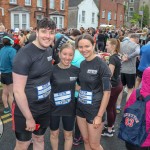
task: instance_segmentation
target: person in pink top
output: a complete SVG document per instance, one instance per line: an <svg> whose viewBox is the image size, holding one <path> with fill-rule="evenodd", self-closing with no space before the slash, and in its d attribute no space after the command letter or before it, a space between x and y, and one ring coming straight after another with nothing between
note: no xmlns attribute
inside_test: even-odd
<svg viewBox="0 0 150 150"><path fill-rule="evenodd" d="M131 144L127 143L126 144L127 149L130 150L149 150L150 148L150 131L149 133L150 130L150 102L149 100L146 104L146 131L149 132L148 136L147 137L145 141L144 142L141 147L137 147ZM145 69L143 73L142 80L142 85L140 90L140 94L144 97L148 96L149 94L150 96L150 67L149 67ZM127 101L126 107L130 106L131 105L136 101L136 88L132 93L130 97L129 98L128 103Z"/></svg>

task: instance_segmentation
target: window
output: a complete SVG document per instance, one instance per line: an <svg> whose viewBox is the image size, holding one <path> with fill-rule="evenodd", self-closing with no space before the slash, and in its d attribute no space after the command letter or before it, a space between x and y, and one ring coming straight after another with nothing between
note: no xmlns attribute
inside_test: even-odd
<svg viewBox="0 0 150 150"><path fill-rule="evenodd" d="M37 0L37 7L42 7L42 0Z"/></svg>
<svg viewBox="0 0 150 150"><path fill-rule="evenodd" d="M96 22L95 21L95 13L92 13L92 23Z"/></svg>
<svg viewBox="0 0 150 150"><path fill-rule="evenodd" d="M107 19L110 20L111 20L111 11L109 11L108 14Z"/></svg>
<svg viewBox="0 0 150 150"><path fill-rule="evenodd" d="M25 5L31 5L31 0L25 0Z"/></svg>
<svg viewBox="0 0 150 150"><path fill-rule="evenodd" d="M50 9L54 9L55 7L55 0L50 0Z"/></svg>
<svg viewBox="0 0 150 150"><path fill-rule="evenodd" d="M118 19L117 18L117 14L115 12L114 16L114 20Z"/></svg>
<svg viewBox="0 0 150 150"><path fill-rule="evenodd" d="M128 16L131 17L132 17L134 12L134 8L133 7L129 7Z"/></svg>
<svg viewBox="0 0 150 150"><path fill-rule="evenodd" d="M102 13L102 18L105 18L105 10L103 10Z"/></svg>
<svg viewBox="0 0 150 150"><path fill-rule="evenodd" d="M13 29L17 28L21 29L25 29L24 30L29 28L30 27L29 14L30 13L24 13L12 12L11 15L11 28Z"/></svg>
<svg viewBox="0 0 150 150"><path fill-rule="evenodd" d="M26 29L26 27L27 21L26 23L27 18L26 14L22 14L22 29Z"/></svg>
<svg viewBox="0 0 150 150"><path fill-rule="evenodd" d="M121 13L120 17L120 21L122 21L123 17Z"/></svg>
<svg viewBox="0 0 150 150"><path fill-rule="evenodd" d="M43 17L43 15L37 15L36 18L37 20L41 20Z"/></svg>
<svg viewBox="0 0 150 150"><path fill-rule="evenodd" d="M62 17L59 17L59 28L62 29L63 25L63 21Z"/></svg>
<svg viewBox="0 0 150 150"><path fill-rule="evenodd" d="M130 0L130 3L134 3L134 0Z"/></svg>
<svg viewBox="0 0 150 150"><path fill-rule="evenodd" d="M82 11L82 22L85 22L85 11Z"/></svg>
<svg viewBox="0 0 150 150"><path fill-rule="evenodd" d="M60 29L64 28L64 17L62 16L51 16L51 20L52 18L56 24L57 28Z"/></svg>
<svg viewBox="0 0 150 150"><path fill-rule="evenodd" d="M19 28L19 14L14 14L14 29L17 28Z"/></svg>
<svg viewBox="0 0 150 150"><path fill-rule="evenodd" d="M10 3L13 4L17 4L17 0L10 0Z"/></svg>
<svg viewBox="0 0 150 150"><path fill-rule="evenodd" d="M65 0L61 0L60 5L60 9L63 10L65 9Z"/></svg>

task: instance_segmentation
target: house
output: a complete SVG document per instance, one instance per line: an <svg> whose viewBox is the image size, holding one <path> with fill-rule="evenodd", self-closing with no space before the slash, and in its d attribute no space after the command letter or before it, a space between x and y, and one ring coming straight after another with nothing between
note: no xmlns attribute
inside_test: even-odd
<svg viewBox="0 0 150 150"><path fill-rule="evenodd" d="M129 27L131 26L130 20L132 19L134 13L139 13L139 8L140 0L125 0L124 4L125 2L125 25Z"/></svg>
<svg viewBox="0 0 150 150"><path fill-rule="evenodd" d="M36 27L38 21L42 19L44 17L48 17L53 18L57 25L57 28L67 28L68 26L68 0L0 0L0 22L2 22L8 30L9 29L19 28L22 29L29 29L30 26L35 27Z"/></svg>
<svg viewBox="0 0 150 150"><path fill-rule="evenodd" d="M100 6L99 4L100 9L99 7L100 11L100 24L106 24L113 25L118 28L118 27L122 27L124 24L124 4L123 2L125 1L121 0L100 0Z"/></svg>
<svg viewBox="0 0 150 150"><path fill-rule="evenodd" d="M79 29L81 27L87 28L90 27L96 28L98 25L98 16L99 12L97 0L69 0L69 9L68 20L69 20L68 24L68 28L75 28Z"/></svg>

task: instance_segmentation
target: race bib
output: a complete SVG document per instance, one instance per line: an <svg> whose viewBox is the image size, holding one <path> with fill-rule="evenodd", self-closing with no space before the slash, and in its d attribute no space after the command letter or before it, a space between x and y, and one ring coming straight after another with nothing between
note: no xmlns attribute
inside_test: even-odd
<svg viewBox="0 0 150 150"><path fill-rule="evenodd" d="M84 104L92 104L92 92L91 92L80 90L79 95L78 101Z"/></svg>
<svg viewBox="0 0 150 150"><path fill-rule="evenodd" d="M54 93L54 98L55 104L56 106L68 104L71 100L71 91L63 91L65 92Z"/></svg>
<svg viewBox="0 0 150 150"><path fill-rule="evenodd" d="M48 83L45 84L37 87L38 95L38 100L41 100L47 97L48 96L49 96L51 90L51 86L49 81Z"/></svg>

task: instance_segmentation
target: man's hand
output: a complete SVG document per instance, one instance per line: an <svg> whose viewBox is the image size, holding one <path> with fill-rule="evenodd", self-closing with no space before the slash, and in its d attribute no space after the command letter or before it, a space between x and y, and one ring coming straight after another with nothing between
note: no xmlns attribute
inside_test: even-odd
<svg viewBox="0 0 150 150"><path fill-rule="evenodd" d="M35 130L36 124L34 119L32 118L30 119L26 119L26 130L29 131L33 132Z"/></svg>
<svg viewBox="0 0 150 150"><path fill-rule="evenodd" d="M123 54L122 59L123 62L128 61L128 55L127 54Z"/></svg>

